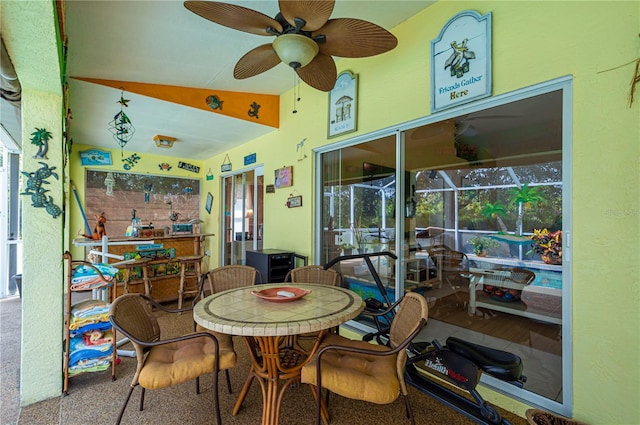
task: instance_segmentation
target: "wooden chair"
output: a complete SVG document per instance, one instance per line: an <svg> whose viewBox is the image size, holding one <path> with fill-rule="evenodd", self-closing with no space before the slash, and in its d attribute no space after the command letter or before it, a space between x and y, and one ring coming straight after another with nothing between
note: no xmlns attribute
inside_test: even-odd
<svg viewBox="0 0 640 425"><path fill-rule="evenodd" d="M140 402L140 411L144 408L145 389L161 389L193 380L196 380L196 393L200 392L199 377L212 372L214 381L213 390L217 425L221 423L218 392L218 371L227 370L235 366L237 359L230 336L221 335L219 339L211 333L205 332L192 333L173 338L163 339L157 319L152 315L152 307L171 313L176 313L187 309L174 310L168 309L147 296L140 294L123 294L110 305L109 318L115 328L129 338L135 349L137 361L137 368L131 383L130 389L118 416L116 424L120 423L134 388L140 384L142 391Z"/></svg>
<svg viewBox="0 0 640 425"><path fill-rule="evenodd" d="M319 425L324 417L328 423L328 411L322 396L323 389L348 398L379 404L388 404L396 400L401 393L404 399L407 417L415 424L413 414L408 397L408 392L404 377L405 366L407 358L406 348L425 325L428 319L428 303L422 295L410 292L405 295L399 303L399 307L391 326L389 334L389 346L375 345L363 341L351 340L335 334L328 334L323 341L316 355L302 368L301 381L310 385L317 402L316 422ZM394 423L392 419L386 418L387 422Z"/></svg>
<svg viewBox="0 0 640 425"><path fill-rule="evenodd" d="M204 256L205 255L194 255L192 256L184 256L178 257L180 264L180 280L178 292L178 309L182 308L182 305L185 295L190 295L192 294L197 296L200 292L198 286L201 276L201 262ZM187 280L191 280L192 278L195 282L194 286L190 290L187 286Z"/></svg>
<svg viewBox="0 0 640 425"><path fill-rule="evenodd" d="M151 297L151 287L148 275L148 267L149 259L140 259L132 262L123 264L124 270L124 293L133 292L130 291L130 287L140 283L144 283L144 294ZM140 271L142 275L139 275Z"/></svg>
<svg viewBox="0 0 640 425"><path fill-rule="evenodd" d="M332 286L338 285L340 281L340 274L332 269L325 270L322 266L316 265L310 265L293 269L288 272L285 278L285 282L300 283L311 283L324 284Z"/></svg>

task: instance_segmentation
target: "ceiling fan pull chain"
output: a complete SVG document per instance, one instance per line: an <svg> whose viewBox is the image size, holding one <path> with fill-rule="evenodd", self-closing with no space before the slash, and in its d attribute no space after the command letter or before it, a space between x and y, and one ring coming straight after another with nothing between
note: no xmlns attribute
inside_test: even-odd
<svg viewBox="0 0 640 425"><path fill-rule="evenodd" d="M294 85L293 89L294 105L292 113L295 114L297 113L297 102L300 101L299 92L300 94L300 79L297 73L295 71L294 74Z"/></svg>

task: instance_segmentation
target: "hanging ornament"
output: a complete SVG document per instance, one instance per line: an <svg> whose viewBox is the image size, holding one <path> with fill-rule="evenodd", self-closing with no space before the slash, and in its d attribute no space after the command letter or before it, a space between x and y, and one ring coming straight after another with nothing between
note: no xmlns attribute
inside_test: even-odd
<svg viewBox="0 0 640 425"><path fill-rule="evenodd" d="M104 183L107 189L106 190L106 196L113 196L113 188L115 185L115 180L114 176L112 172L108 172L106 177L104 181Z"/></svg>
<svg viewBox="0 0 640 425"><path fill-rule="evenodd" d="M124 113L123 108L128 106L129 99L124 99L124 89L121 87L121 99L116 103L120 104L120 111L115 115L113 120L109 124L109 130L118 144L121 148L121 156L123 156L123 150L125 146L131 139L135 131L135 129L128 116Z"/></svg>
<svg viewBox="0 0 640 425"><path fill-rule="evenodd" d="M150 201L150 195L153 190L153 184L151 183L147 184L145 184L143 185L144 189L144 201L145 203L149 203Z"/></svg>

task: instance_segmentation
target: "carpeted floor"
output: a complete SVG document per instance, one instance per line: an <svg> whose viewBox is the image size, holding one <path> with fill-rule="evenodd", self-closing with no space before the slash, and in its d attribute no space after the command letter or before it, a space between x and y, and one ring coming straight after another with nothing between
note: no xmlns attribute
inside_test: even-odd
<svg viewBox="0 0 640 425"><path fill-rule="evenodd" d="M117 369L117 379L113 382L109 373L84 374L70 379L69 394L31 405L24 408L19 409L19 362L20 300L16 298L0 301L1 379L2 385L0 421L2 425L87 425L113 424L129 387L136 363L134 358L122 357ZM206 376L201 382L201 395L196 395L194 382L166 389L146 392L144 412L138 410L140 389L136 388L123 418L123 424L215 424L212 402L212 379ZM229 395L222 379L220 383L220 399L223 424L240 425L259 424L262 406L260 387L255 381L240 411L234 418L231 412L237 396L249 370L249 361L244 343L240 338L235 338L235 345L239 358L238 365L230 371L234 393ZM404 414L404 405L401 398L388 405L376 405L333 396L330 403L331 425L364 425L409 423ZM472 424L470 420L411 387L410 397L417 424L443 425ZM286 391L281 412L281 425L315 424L315 404L308 386L301 385ZM191 329L192 321L190 314L178 316L159 315L159 321L166 336L174 335ZM505 417L515 425L526 425L525 419L501 410ZM131 349L126 344L123 349Z"/></svg>

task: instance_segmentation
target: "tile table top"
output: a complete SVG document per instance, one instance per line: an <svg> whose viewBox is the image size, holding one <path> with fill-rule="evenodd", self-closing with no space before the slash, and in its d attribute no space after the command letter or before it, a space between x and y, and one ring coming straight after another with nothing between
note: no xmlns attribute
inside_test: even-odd
<svg viewBox="0 0 640 425"><path fill-rule="evenodd" d="M194 309L194 318L197 323L206 328L221 333L244 336L275 336L294 335L317 331L337 326L352 319L362 312L364 305L362 298L354 292L344 288L317 284L292 283L281 283L251 286L233 289L213 294L197 303ZM286 302L275 302L261 299L251 292L286 286L305 289L312 291L300 299Z"/></svg>

